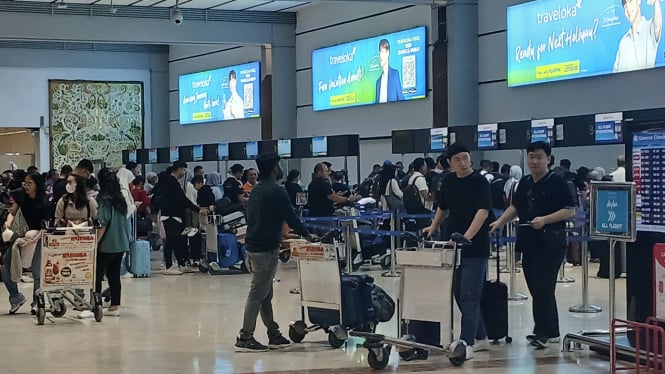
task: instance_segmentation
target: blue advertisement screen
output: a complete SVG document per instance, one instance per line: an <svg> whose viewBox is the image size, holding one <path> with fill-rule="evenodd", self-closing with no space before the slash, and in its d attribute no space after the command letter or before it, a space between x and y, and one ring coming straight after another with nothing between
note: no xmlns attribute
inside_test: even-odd
<svg viewBox="0 0 665 374"><path fill-rule="evenodd" d="M258 155L258 142L247 142L246 145L246 153L247 159L255 159Z"/></svg>
<svg viewBox="0 0 665 374"><path fill-rule="evenodd" d="M327 137L315 137L313 138L312 139L312 155L315 156L323 156L327 155Z"/></svg>
<svg viewBox="0 0 665 374"><path fill-rule="evenodd" d="M426 72L427 68L426 59L427 54L426 27L416 28L356 41L312 51L312 68L313 110L316 111L397 101L425 98L427 87Z"/></svg>
<svg viewBox="0 0 665 374"><path fill-rule="evenodd" d="M202 161L203 159L203 146L201 145L194 145L193 148L193 161Z"/></svg>
<svg viewBox="0 0 665 374"><path fill-rule="evenodd" d="M169 151L169 158L170 162L174 162L179 160L179 148L177 147L171 147Z"/></svg>
<svg viewBox="0 0 665 374"><path fill-rule="evenodd" d="M622 125L614 121L605 121L601 122L595 122L595 143L619 143L623 142L623 138Z"/></svg>
<svg viewBox="0 0 665 374"><path fill-rule="evenodd" d="M218 150L217 154L219 160L224 160L228 159L229 155L229 150L228 143L219 143L218 146Z"/></svg>
<svg viewBox="0 0 665 374"><path fill-rule="evenodd" d="M150 148L148 152L148 156L149 162L150 164L157 163L157 149L155 148Z"/></svg>
<svg viewBox="0 0 665 374"><path fill-rule="evenodd" d="M599 189L597 194L596 230L601 233L610 234L625 234L630 232L630 209L629 202L630 192L623 190L615 190Z"/></svg>
<svg viewBox="0 0 665 374"><path fill-rule="evenodd" d="M434 152L441 151L445 150L446 144L447 129L430 129L430 150Z"/></svg>
<svg viewBox="0 0 665 374"><path fill-rule="evenodd" d="M179 76L179 123L183 125L237 119L260 117L260 90L261 78L259 61L245 64Z"/></svg>
<svg viewBox="0 0 665 374"><path fill-rule="evenodd" d="M129 161L132 162L137 162L137 151L135 150L130 150L129 153Z"/></svg>
<svg viewBox="0 0 665 374"><path fill-rule="evenodd" d="M477 147L480 149L496 149L498 144L497 137L498 125L494 124L495 125L478 125L477 132Z"/></svg>
<svg viewBox="0 0 665 374"><path fill-rule="evenodd" d="M538 0L510 7L507 11L507 77L509 86L516 86L578 78L665 66L665 43L662 44L663 0L638 0L626 1L625 7L622 0ZM631 29L635 29L636 38L632 36Z"/></svg>
<svg viewBox="0 0 665 374"><path fill-rule="evenodd" d="M278 140L278 155L281 157L291 157L292 153L291 148L291 140L289 139L287 140Z"/></svg>

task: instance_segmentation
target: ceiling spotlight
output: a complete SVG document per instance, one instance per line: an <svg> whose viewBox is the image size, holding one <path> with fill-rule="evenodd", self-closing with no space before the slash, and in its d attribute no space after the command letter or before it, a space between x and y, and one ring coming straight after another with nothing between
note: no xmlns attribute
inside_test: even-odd
<svg viewBox="0 0 665 374"><path fill-rule="evenodd" d="M56 3L56 8L59 9L67 9L68 7L68 5L63 1L65 0L61 0Z"/></svg>

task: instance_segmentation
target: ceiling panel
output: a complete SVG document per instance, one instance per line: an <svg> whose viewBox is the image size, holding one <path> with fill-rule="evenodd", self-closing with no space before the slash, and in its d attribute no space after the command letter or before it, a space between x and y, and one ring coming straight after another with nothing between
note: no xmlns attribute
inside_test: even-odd
<svg viewBox="0 0 665 374"><path fill-rule="evenodd" d="M280 10L298 6L307 3L304 1L274 1L269 3L262 5L252 9L258 11L278 11Z"/></svg>
<svg viewBox="0 0 665 374"><path fill-rule="evenodd" d="M114 7L119 6L126 6L134 3L138 0L113 0L113 5ZM95 5L109 5L110 7L111 1L109 0L100 0L96 2L95 1Z"/></svg>
<svg viewBox="0 0 665 374"><path fill-rule="evenodd" d="M225 2L230 0L192 0L183 5L183 8L189 8L206 9L214 7Z"/></svg>
<svg viewBox="0 0 665 374"><path fill-rule="evenodd" d="M213 9L226 10L241 10L268 3L271 2L268 0L235 0L235 1L219 6Z"/></svg>

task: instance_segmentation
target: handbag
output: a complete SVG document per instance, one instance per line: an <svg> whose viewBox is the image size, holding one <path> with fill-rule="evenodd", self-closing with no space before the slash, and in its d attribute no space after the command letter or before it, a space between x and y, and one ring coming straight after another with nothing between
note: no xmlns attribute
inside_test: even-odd
<svg viewBox="0 0 665 374"><path fill-rule="evenodd" d="M10 225L9 229L14 232L17 237L24 237L27 231L29 231L29 227L22 212L21 208L18 208L11 225Z"/></svg>
<svg viewBox="0 0 665 374"><path fill-rule="evenodd" d="M386 201L388 206L389 211L405 211L405 208L403 200L394 194L392 188L392 180L390 180L388 186L389 190L389 194L385 196Z"/></svg>

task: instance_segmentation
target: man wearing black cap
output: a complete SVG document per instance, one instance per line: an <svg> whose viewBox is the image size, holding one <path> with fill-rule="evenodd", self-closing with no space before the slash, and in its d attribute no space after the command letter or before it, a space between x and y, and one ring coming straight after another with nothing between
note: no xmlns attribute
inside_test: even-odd
<svg viewBox="0 0 665 374"><path fill-rule="evenodd" d="M454 271L455 283L454 295L462 314L460 338L466 342L466 359L472 359L475 352L488 349L489 347L480 306L483 286L485 279L490 246L489 233L489 218L491 207L491 195L489 183L483 176L473 170L469 151L463 144L455 143L449 147L447 155L449 164L453 172L447 175L443 181L438 200L438 206L435 218L430 227L423 229L423 233L430 235L436 232L447 211L448 213L447 232L444 237L448 239L453 232L460 232L473 243L464 247L461 253L461 265Z"/></svg>

